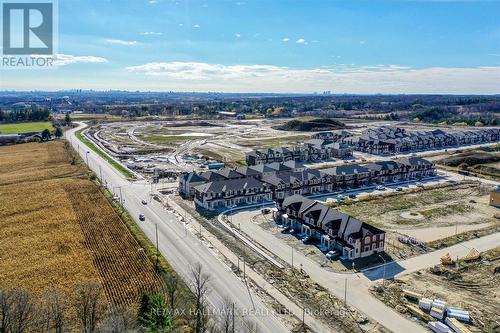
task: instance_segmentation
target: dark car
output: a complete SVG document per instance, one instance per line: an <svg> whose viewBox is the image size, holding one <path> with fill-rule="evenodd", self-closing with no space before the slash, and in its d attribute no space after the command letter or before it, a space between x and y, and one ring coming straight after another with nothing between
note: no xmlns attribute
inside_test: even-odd
<svg viewBox="0 0 500 333"><path fill-rule="evenodd" d="M142 214L139 215L139 220L141 221L145 221L145 216Z"/></svg>
<svg viewBox="0 0 500 333"><path fill-rule="evenodd" d="M349 198L354 199L358 196L355 194L349 194Z"/></svg>

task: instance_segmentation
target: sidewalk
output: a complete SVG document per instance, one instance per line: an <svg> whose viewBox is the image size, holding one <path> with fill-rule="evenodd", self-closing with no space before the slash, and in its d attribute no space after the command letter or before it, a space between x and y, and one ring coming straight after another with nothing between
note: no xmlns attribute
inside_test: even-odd
<svg viewBox="0 0 500 333"><path fill-rule="evenodd" d="M304 322L309 328L315 332L334 332L331 328L324 325L317 319L307 313L304 313L303 309L269 283L249 266L245 266L245 277L253 282L257 286L263 290L275 300L286 308L289 312L300 320L301 320L304 315ZM200 229L201 231L202 237L206 242L210 244L229 262L236 267L242 266L241 260L229 249L225 245L209 232L194 218L174 201L169 199L169 205L183 216L189 216L190 220L191 228L188 228L193 235L200 237ZM249 288L248 282L245 278L241 278ZM274 312L271 315L277 316Z"/></svg>

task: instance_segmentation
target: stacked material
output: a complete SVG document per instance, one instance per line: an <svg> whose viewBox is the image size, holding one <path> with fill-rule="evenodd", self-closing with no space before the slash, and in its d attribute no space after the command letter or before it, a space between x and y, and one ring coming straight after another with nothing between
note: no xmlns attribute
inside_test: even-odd
<svg viewBox="0 0 500 333"><path fill-rule="evenodd" d="M440 322L436 322L429 322L428 325L431 330L437 333L453 333L451 329L446 325Z"/></svg>
<svg viewBox="0 0 500 333"><path fill-rule="evenodd" d="M442 300L436 299L432 302L432 307L444 310L446 309L446 302Z"/></svg>
<svg viewBox="0 0 500 333"><path fill-rule="evenodd" d="M428 314L424 312L414 305L412 304L406 304L406 307L411 314L421 319L426 322L433 321L433 318L428 315Z"/></svg>
<svg viewBox="0 0 500 333"><path fill-rule="evenodd" d="M418 303L419 307L424 310L429 311L431 308L432 304L432 300L427 298L421 298Z"/></svg>
<svg viewBox="0 0 500 333"><path fill-rule="evenodd" d="M415 292L410 291L408 290L402 289L403 293L406 298L414 300L417 300L422 297L422 295Z"/></svg>
<svg viewBox="0 0 500 333"><path fill-rule="evenodd" d="M445 323L449 326L456 332L459 333L472 333L471 331L456 319L454 318L446 318Z"/></svg>
<svg viewBox="0 0 500 333"><path fill-rule="evenodd" d="M469 252L463 259L465 261L472 261L480 258L480 252L474 248L472 248Z"/></svg>
<svg viewBox="0 0 500 333"><path fill-rule="evenodd" d="M437 319L442 320L444 319L445 310L440 308L434 307L432 307L430 313L431 316Z"/></svg>
<svg viewBox="0 0 500 333"><path fill-rule="evenodd" d="M451 257L449 253L445 254L447 255L441 257L440 259L442 264L445 265L450 265L454 264L454 262Z"/></svg>
<svg viewBox="0 0 500 333"><path fill-rule="evenodd" d="M447 310L447 317L454 318L455 318L463 322L469 322L470 320L469 312L459 308L455 308L449 307Z"/></svg>

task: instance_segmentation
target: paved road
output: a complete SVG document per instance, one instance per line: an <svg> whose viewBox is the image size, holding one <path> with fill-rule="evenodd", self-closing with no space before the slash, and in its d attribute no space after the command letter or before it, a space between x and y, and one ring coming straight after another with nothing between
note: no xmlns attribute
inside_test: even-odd
<svg viewBox="0 0 500 333"><path fill-rule="evenodd" d="M270 313L265 306L231 271L226 265L219 260L212 251L190 233L185 236L185 231L181 224L175 221L176 217L173 213L168 212L158 203L153 200L147 205L142 205L140 201L149 197L151 185L144 182L131 183L120 173L97 154L87 147L75 137L75 132L85 125L80 124L80 126L65 133L67 140L71 142L74 148L78 150L84 161L88 161L89 167L98 175L102 172L104 180L112 191L117 194L121 192L124 202L124 206L139 225L149 239L155 243L155 224L158 228L159 250L178 273L187 281L191 281L190 268L194 263L200 263L211 275L209 301L216 310L222 308L224 298L228 297L240 312L247 314L247 319L257 324L260 332L289 332L282 322L272 315L256 315ZM138 217L141 213L145 215L147 221L143 222L138 221Z"/></svg>
<svg viewBox="0 0 500 333"><path fill-rule="evenodd" d="M465 256L472 247L482 251L494 248L500 244L500 233L491 235L469 241L423 255L387 264L384 271L384 265L358 273L337 273L325 270L319 264L298 251L293 251L293 263L297 268L301 265L311 278L324 287L328 289L340 298L344 299L346 280L347 282L347 302L378 322L394 332L427 332L423 327L403 317L393 309L388 307L370 295L369 288L374 282L384 277L389 278L406 274L438 264L440 257L448 253L454 258ZM255 214L255 210L244 210L233 216L233 222L240 227L248 235L253 235L253 239L258 239L260 244L289 264L292 264L292 248L283 241L277 241L276 237L263 229L257 224L250 222L251 217Z"/></svg>

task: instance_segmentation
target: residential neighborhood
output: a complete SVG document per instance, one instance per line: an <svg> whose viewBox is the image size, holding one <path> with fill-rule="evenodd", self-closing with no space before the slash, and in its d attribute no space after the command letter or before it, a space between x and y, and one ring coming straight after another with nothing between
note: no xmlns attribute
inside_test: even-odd
<svg viewBox="0 0 500 333"><path fill-rule="evenodd" d="M358 220L350 216L328 207L321 203L304 197L300 195L293 195L276 201L276 205L277 209L273 212L273 217L276 223L282 225L283 227L295 230L306 237L310 237L320 242L320 248L324 251L337 250L342 257L351 260L364 257L384 251L385 232L373 226Z"/></svg>
<svg viewBox="0 0 500 333"><path fill-rule="evenodd" d="M382 161L363 165L357 164L342 165L324 169L315 169L305 168L293 161L282 163L277 162L233 169L226 168L198 173L194 172L186 173L179 178L179 193L186 199L194 198L198 208L210 211L234 206L267 201L274 199L283 199L293 195L310 195L340 191L350 188L412 180L416 180L434 176L436 172L434 163L419 157L405 157L394 160Z"/></svg>
<svg viewBox="0 0 500 333"><path fill-rule="evenodd" d="M408 131L404 128L382 126L380 127L365 129L359 137L348 137L342 141L348 144L352 149L372 154L380 155L384 155L418 151L439 149L500 141L500 129L496 128L449 132L441 130L423 131Z"/></svg>

